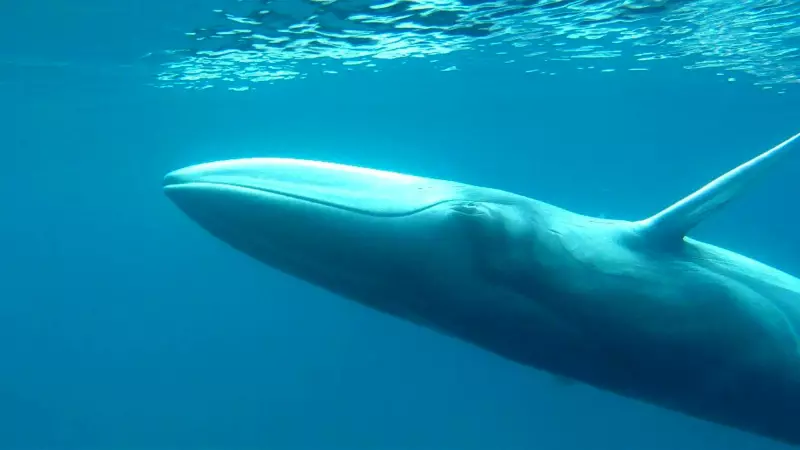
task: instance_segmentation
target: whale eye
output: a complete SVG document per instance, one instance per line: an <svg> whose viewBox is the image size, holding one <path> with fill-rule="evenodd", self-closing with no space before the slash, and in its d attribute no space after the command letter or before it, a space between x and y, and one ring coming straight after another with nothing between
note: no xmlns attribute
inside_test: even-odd
<svg viewBox="0 0 800 450"><path fill-rule="evenodd" d="M460 201L449 204L449 217L453 219L452 222L456 227L466 232L470 237L471 245L497 240L495 235L499 232L497 218L492 210L492 205L481 202L471 201Z"/></svg>
<svg viewBox="0 0 800 450"><path fill-rule="evenodd" d="M501 207L493 203L470 201L460 201L449 204L449 216L455 233L450 235L457 239L461 250L464 251L464 261L471 266L471 272L482 277L494 277L503 265L503 261L507 253L507 236L504 217L499 210Z"/></svg>
<svg viewBox="0 0 800 450"><path fill-rule="evenodd" d="M468 201L454 204L451 208L452 211L458 214L472 217L481 216L488 216L488 213L483 205L479 203L475 202Z"/></svg>

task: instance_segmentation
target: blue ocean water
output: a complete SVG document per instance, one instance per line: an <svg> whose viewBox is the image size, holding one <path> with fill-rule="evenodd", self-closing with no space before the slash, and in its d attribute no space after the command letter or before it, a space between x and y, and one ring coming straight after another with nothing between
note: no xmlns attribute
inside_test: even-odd
<svg viewBox="0 0 800 450"><path fill-rule="evenodd" d="M214 239L180 213L161 192L164 173L193 163L247 156L287 156L336 161L507 189L586 214L626 219L643 218L800 129L799 7L794 2L705 0L486 2L334 2L198 0L124 2L50 0L0 4L0 132L2 213L0 220L0 449L221 448L326 449L782 449L781 444L577 385L567 385L468 345L372 311L266 268ZM742 253L794 274L800 274L797 200L800 158L789 158L758 187L698 228L692 236Z"/></svg>

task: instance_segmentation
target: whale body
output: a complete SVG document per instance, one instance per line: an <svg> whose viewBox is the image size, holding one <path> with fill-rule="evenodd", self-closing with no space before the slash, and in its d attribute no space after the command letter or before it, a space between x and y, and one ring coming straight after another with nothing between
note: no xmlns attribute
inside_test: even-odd
<svg viewBox="0 0 800 450"><path fill-rule="evenodd" d="M800 143L800 133L721 176L650 218L634 221L594 218L509 192L455 182L326 162L279 158L240 159L199 164L170 172L164 179L165 194L192 219L216 237L273 268L380 311L470 343L518 363L624 396L794 445L800 445L800 279L726 249L688 238L687 233L697 224L743 192Z"/></svg>

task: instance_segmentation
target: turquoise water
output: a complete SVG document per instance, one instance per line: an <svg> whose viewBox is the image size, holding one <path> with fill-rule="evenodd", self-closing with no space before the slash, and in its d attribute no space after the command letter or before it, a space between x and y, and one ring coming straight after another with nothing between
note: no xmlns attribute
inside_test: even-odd
<svg viewBox="0 0 800 450"><path fill-rule="evenodd" d="M371 449L783 449L781 444L550 378L467 345L371 311L261 266L208 236L164 198L160 181L166 172L192 163L246 156L283 156L330 160L507 189L587 214L626 219L647 217L721 173L800 130L800 11L796 2L703 0L687 1L354 2L193 0L129 3L96 0L84 2L21 2L0 5L0 130L2 214L0 222L0 449L176 448ZM800 276L797 200L800 158L788 158L762 184L692 234Z"/></svg>

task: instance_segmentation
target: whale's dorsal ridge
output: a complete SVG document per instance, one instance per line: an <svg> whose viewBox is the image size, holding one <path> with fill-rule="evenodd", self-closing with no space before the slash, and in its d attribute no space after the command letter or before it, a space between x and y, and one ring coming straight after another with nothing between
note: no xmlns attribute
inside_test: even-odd
<svg viewBox="0 0 800 450"><path fill-rule="evenodd" d="M645 236L648 240L665 241L682 239L693 228L716 211L743 192L770 169L776 161L790 152L793 147L796 151L800 146L800 132L776 146L729 171L715 179L696 191L649 218L636 222L640 228L639 234Z"/></svg>

